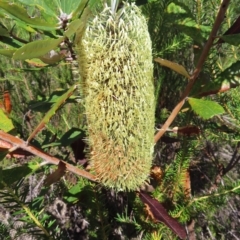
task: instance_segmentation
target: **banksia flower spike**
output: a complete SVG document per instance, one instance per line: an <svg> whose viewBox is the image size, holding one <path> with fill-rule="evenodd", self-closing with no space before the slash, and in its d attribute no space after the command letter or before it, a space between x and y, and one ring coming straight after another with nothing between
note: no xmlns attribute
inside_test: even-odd
<svg viewBox="0 0 240 240"><path fill-rule="evenodd" d="M146 21L139 10L135 5L124 3L122 7L118 11L116 1L112 1L112 5L104 7L103 11L96 16L90 21L83 35L77 43L77 47L81 78L88 125L88 137L90 146L89 155L92 168L101 183L107 187L113 188L118 191L135 190L147 179L150 172L152 161L154 130L154 99L153 72L151 44Z"/></svg>

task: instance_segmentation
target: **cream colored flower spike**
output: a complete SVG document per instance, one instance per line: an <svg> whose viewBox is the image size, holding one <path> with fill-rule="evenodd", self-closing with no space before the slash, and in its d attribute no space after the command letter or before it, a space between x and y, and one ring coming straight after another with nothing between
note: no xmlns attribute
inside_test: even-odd
<svg viewBox="0 0 240 240"><path fill-rule="evenodd" d="M124 3L124 7L116 12L111 6L106 6L103 11L90 21L81 41L78 45L78 51L80 71L82 78L82 87L84 92L86 113L88 124L88 129L90 149L89 154L92 168L101 183L107 187L112 188L118 191L135 190L148 178L152 162L154 130L154 99L153 72L151 42L149 35L146 21L137 6Z"/></svg>

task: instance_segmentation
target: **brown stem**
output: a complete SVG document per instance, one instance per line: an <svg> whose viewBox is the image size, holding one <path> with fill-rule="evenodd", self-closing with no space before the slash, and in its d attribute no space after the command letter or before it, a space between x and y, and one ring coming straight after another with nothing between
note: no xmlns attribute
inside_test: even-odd
<svg viewBox="0 0 240 240"><path fill-rule="evenodd" d="M96 177L90 173L86 171L80 169L68 163L58 159L52 156L33 146L29 144L27 146L26 142L16 137L4 132L0 130L0 139L7 142L12 144L12 146L20 148L33 154L34 155L39 157L54 165L58 165L60 161L62 161L65 165L67 170L92 181L96 181Z"/></svg>
<svg viewBox="0 0 240 240"><path fill-rule="evenodd" d="M179 102L175 107L167 120L161 128L157 133L154 138L155 143L161 138L178 114L185 102L187 97L196 81L199 74L202 68L204 63L206 60L210 50L213 44L213 42L220 26L223 20L228 6L230 2L230 0L223 0L221 5L217 16L211 32L207 42L200 57L197 65L196 68L190 78L190 80L187 86L181 97Z"/></svg>

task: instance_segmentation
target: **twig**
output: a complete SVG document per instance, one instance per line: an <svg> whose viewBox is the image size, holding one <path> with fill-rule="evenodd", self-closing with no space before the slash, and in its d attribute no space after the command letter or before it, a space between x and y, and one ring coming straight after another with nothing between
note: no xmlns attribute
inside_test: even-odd
<svg viewBox="0 0 240 240"><path fill-rule="evenodd" d="M220 26L223 20L228 6L230 2L230 0L223 0L221 5L217 16L211 32L207 42L200 57L197 65L196 68L190 78L190 80L186 88L181 97L179 102L175 107L167 120L162 127L160 131L155 135L154 139L155 143L160 139L174 120L181 109L185 102L187 97L196 81L199 74L202 68L204 63L206 60L212 45L213 45L214 40Z"/></svg>
<svg viewBox="0 0 240 240"><path fill-rule="evenodd" d="M37 148L36 147L29 144L27 146L26 142L16 137L2 131L0 131L0 139L7 142L11 143L12 145L22 149L33 154L34 155L39 157L52 164L57 165L58 165L60 161L64 163L66 167L67 170L92 181L96 181L96 177L90 173L86 171L80 169L70 164L52 156Z"/></svg>

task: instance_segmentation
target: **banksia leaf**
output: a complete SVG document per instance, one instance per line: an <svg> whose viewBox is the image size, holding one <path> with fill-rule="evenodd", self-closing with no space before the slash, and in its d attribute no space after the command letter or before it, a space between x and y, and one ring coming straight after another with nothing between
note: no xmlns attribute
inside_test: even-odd
<svg viewBox="0 0 240 240"><path fill-rule="evenodd" d="M216 115L223 114L225 111L223 107L219 104L216 102L194 98L188 98L188 101L191 106L192 110L197 114L204 119L209 119Z"/></svg>
<svg viewBox="0 0 240 240"><path fill-rule="evenodd" d="M139 196L143 203L145 203L148 207L149 213L151 213L150 216L152 216L155 222L161 222L165 224L167 226L181 239L186 239L186 232L184 226L181 225L177 220L170 216L166 210L161 203L157 201L158 200L152 198L148 195L142 192L139 192Z"/></svg>
<svg viewBox="0 0 240 240"><path fill-rule="evenodd" d="M167 67L184 76L189 79L190 77L190 76L187 71L183 66L171 61L160 58L156 58L155 61L159 63L163 66Z"/></svg>
<svg viewBox="0 0 240 240"><path fill-rule="evenodd" d="M177 133L179 135L187 136L189 137L194 135L198 135L200 134L200 130L198 126L188 125L189 126L179 127L174 127L172 130L172 131Z"/></svg>
<svg viewBox="0 0 240 240"><path fill-rule="evenodd" d="M68 91L58 98L56 102L55 102L51 108L45 115L41 121L38 125L33 131L30 135L27 140L28 143L34 138L36 134L42 130L52 117L55 113L60 107L73 93L76 90L77 86L78 85L72 85L74 86L70 87Z"/></svg>
<svg viewBox="0 0 240 240"><path fill-rule="evenodd" d="M64 162L60 161L59 160L58 168L52 173L47 176L44 182L45 187L46 186L49 186L54 183L60 180L65 174L66 170L66 166Z"/></svg>
<svg viewBox="0 0 240 240"><path fill-rule="evenodd" d="M117 6L105 7L101 13L96 16L88 25L81 41L77 42L77 49L79 57L80 72L82 79L82 87L85 98L85 105L88 124L89 143L90 147L89 156L92 168L99 181L106 186L118 190L136 190L148 177L152 163L152 156L154 132L154 108L153 67L152 62L151 43L146 22L140 11L136 6L125 3L117 12Z"/></svg>

